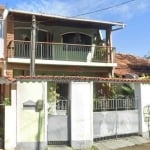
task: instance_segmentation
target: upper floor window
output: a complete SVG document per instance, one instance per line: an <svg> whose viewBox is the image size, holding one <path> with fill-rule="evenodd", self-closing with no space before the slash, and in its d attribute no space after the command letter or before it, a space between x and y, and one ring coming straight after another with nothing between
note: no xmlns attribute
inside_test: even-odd
<svg viewBox="0 0 150 150"><path fill-rule="evenodd" d="M87 35L80 33L66 33L68 34L64 34L63 37L63 43L76 44L77 44L91 45L91 37Z"/></svg>
<svg viewBox="0 0 150 150"><path fill-rule="evenodd" d="M0 38L4 37L3 36L3 24L1 20L0 22Z"/></svg>

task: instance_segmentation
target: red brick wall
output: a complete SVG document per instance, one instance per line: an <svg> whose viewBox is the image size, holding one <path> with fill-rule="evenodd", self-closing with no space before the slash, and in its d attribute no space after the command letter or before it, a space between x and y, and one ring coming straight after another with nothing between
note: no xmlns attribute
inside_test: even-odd
<svg viewBox="0 0 150 150"><path fill-rule="evenodd" d="M9 51L10 49L9 45L11 40L12 42L14 39L14 20L12 16L8 16L7 19L7 29L6 33L7 31L6 38L6 44L5 57L9 56L10 55Z"/></svg>

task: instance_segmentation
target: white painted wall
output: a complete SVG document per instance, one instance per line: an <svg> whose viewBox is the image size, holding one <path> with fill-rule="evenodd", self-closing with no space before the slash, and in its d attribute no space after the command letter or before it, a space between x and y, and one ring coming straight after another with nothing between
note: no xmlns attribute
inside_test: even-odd
<svg viewBox="0 0 150 150"><path fill-rule="evenodd" d="M13 150L16 146L16 120L17 122L16 117L16 90L12 90L11 93L11 105L9 106L5 106L5 144L4 142L5 146L5 150Z"/></svg>
<svg viewBox="0 0 150 150"><path fill-rule="evenodd" d="M76 149L83 149L91 145L93 141L93 83L91 82L71 82L70 88L71 104L71 146Z"/></svg>
<svg viewBox="0 0 150 150"><path fill-rule="evenodd" d="M150 84L141 83L137 83L136 85L135 83L135 96L138 98L139 102L138 104L139 108L139 126L140 124L139 128L140 134L145 137L149 137L148 128L148 124L149 123L145 122L144 117L145 117L144 112L144 108L149 105L150 105Z"/></svg>
<svg viewBox="0 0 150 150"><path fill-rule="evenodd" d="M31 146L35 145L37 141L37 135L40 134L40 142L42 142L46 144L47 140L47 136L44 134L47 134L47 128L45 124L46 124L47 118L44 116L47 116L47 112L46 114L47 108L45 108L46 105L47 107L47 83L45 82L17 82L17 143L18 145L21 144L26 147L27 147L26 143L28 143L28 147L29 146L31 142ZM34 109L26 109L23 107L23 103L28 101L29 100L30 100L36 103L39 100L43 100L43 104L44 106L43 110L41 113L41 126L39 131L39 112L38 112Z"/></svg>

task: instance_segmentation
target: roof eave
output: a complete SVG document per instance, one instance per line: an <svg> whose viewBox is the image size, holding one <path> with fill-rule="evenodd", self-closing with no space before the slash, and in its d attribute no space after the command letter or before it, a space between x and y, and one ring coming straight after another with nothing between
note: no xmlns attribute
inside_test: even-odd
<svg viewBox="0 0 150 150"><path fill-rule="evenodd" d="M55 15L51 15L42 13L37 13L28 11L24 11L12 9L10 9L9 12L14 13L24 14L31 15L40 16L52 18L62 19L71 21L75 21L86 22L98 24L103 24L111 26L117 26L121 28L124 28L125 26L125 24L121 22L115 22L107 21L95 20L91 19L79 18L68 17Z"/></svg>

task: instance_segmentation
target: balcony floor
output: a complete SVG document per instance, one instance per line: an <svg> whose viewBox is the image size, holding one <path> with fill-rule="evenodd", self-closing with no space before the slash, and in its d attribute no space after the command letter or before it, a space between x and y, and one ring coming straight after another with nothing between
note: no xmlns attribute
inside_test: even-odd
<svg viewBox="0 0 150 150"><path fill-rule="evenodd" d="M61 65L65 66L63 65L68 66L81 66L96 67L115 67L118 65L115 63L108 63L92 62L86 62L70 61L65 61L51 60L47 60L35 59L35 64L46 65ZM12 58L8 58L8 63L15 63L26 64L30 64L30 59L13 58Z"/></svg>

